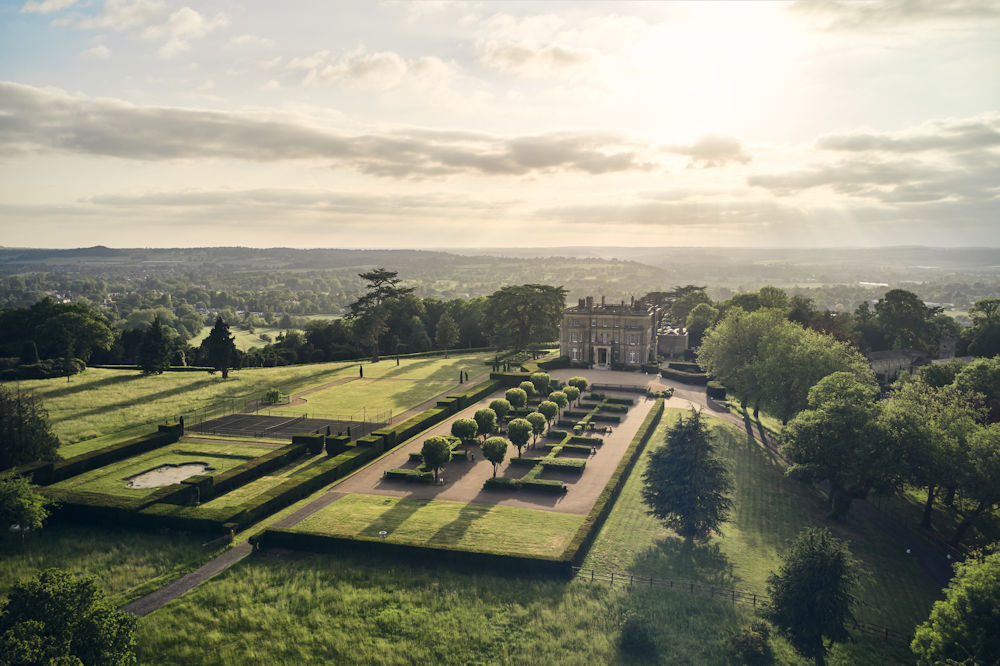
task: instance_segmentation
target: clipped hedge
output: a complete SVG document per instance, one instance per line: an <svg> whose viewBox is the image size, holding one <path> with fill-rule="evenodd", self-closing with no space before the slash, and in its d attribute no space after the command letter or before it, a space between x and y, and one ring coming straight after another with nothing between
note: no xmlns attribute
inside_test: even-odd
<svg viewBox="0 0 1000 666"><path fill-rule="evenodd" d="M39 485L48 485L80 474L178 441L183 433L183 428L178 424L159 426L158 432L132 439L121 443L98 449L64 460L38 467L32 472L32 483Z"/></svg>
<svg viewBox="0 0 1000 666"><path fill-rule="evenodd" d="M724 400L726 397L727 388L720 383L713 381L708 381L706 388L706 394L708 398L719 400Z"/></svg>
<svg viewBox="0 0 1000 666"><path fill-rule="evenodd" d="M544 460L544 458L538 457L513 457L509 460L511 465L528 466L533 466L538 464Z"/></svg>
<svg viewBox="0 0 1000 666"><path fill-rule="evenodd" d="M565 459L555 458L542 459L541 465L545 470L583 472L586 466L586 460L569 458Z"/></svg>
<svg viewBox="0 0 1000 666"><path fill-rule="evenodd" d="M350 442L350 437L345 435L339 435L335 436L326 437L326 452L328 457L333 457L348 450Z"/></svg>
<svg viewBox="0 0 1000 666"><path fill-rule="evenodd" d="M621 422L621 417L616 415L608 414L597 413L590 416L590 420L596 422L619 423Z"/></svg>
<svg viewBox="0 0 1000 666"><path fill-rule="evenodd" d="M508 554L463 550L455 546L439 544L433 545L406 544L382 539L356 536L346 537L271 527L255 539L263 548L284 548L341 555L352 555L366 558L383 557L392 562L425 563L435 567L443 565L449 569L457 567L468 567L470 571L506 571L520 575L533 574L551 577L571 578L573 574L572 568L568 562L550 558L537 558Z"/></svg>
<svg viewBox="0 0 1000 666"><path fill-rule="evenodd" d="M538 479L526 479L521 479L520 488L526 490L533 490L555 494L562 494L566 493L568 489L564 482L556 480Z"/></svg>
<svg viewBox="0 0 1000 666"><path fill-rule="evenodd" d="M548 371L549 370L562 369L571 367L571 359L567 356L561 356L554 359L548 360L538 361L537 364L540 369Z"/></svg>
<svg viewBox="0 0 1000 666"><path fill-rule="evenodd" d="M325 440L325 435L321 434L304 433L292 436L292 444L299 444L304 445L306 449L313 455L317 455L323 452Z"/></svg>
<svg viewBox="0 0 1000 666"><path fill-rule="evenodd" d="M605 402L611 405L620 405L635 406L635 399L631 397L609 396L605 397Z"/></svg>
<svg viewBox="0 0 1000 666"><path fill-rule="evenodd" d="M280 468L289 462L299 457L306 451L308 444L293 441L293 443L267 453L222 473L212 476L213 484L210 497L202 494L201 500L206 501L211 497L216 497L226 493L233 489L259 478L270 472Z"/></svg>
<svg viewBox="0 0 1000 666"><path fill-rule="evenodd" d="M569 440L569 444L578 444L587 445L586 448L593 446L603 445L604 441L603 438L597 437L593 437L574 435Z"/></svg>
<svg viewBox="0 0 1000 666"><path fill-rule="evenodd" d="M630 443L613 474L588 515L560 558L574 565L580 564L608 516L629 474L659 423L664 411L664 399L657 399Z"/></svg>
<svg viewBox="0 0 1000 666"><path fill-rule="evenodd" d="M246 511L240 507L223 507L214 509L181 506L159 503L146 507L139 511L137 517L146 522L161 527L178 530L207 533L220 533L225 531L224 524L232 522L238 523Z"/></svg>
<svg viewBox="0 0 1000 666"><path fill-rule="evenodd" d="M400 443L404 442L423 431L443 421L449 414L446 409L438 408L433 408L416 415L397 425L392 429L395 433L395 442Z"/></svg>
<svg viewBox="0 0 1000 666"><path fill-rule="evenodd" d="M413 469L394 468L385 470L383 476L388 479L397 479L411 482L428 483L432 483L434 479L434 474L429 471L424 471Z"/></svg>
<svg viewBox="0 0 1000 666"><path fill-rule="evenodd" d="M691 373L669 368L660 371L662 378L671 379L683 383L693 385L705 385L707 382L707 375L703 373Z"/></svg>
<svg viewBox="0 0 1000 666"><path fill-rule="evenodd" d="M511 490L516 490L520 488L521 484L520 479L499 476L487 479L483 486L484 489Z"/></svg>
<svg viewBox="0 0 1000 666"><path fill-rule="evenodd" d="M690 362L685 362L673 361L668 364L668 368L688 373L699 374L704 374L704 370L696 363Z"/></svg>
<svg viewBox="0 0 1000 666"><path fill-rule="evenodd" d="M626 413L629 408L627 405L613 404L609 403L603 404L598 408L599 412Z"/></svg>

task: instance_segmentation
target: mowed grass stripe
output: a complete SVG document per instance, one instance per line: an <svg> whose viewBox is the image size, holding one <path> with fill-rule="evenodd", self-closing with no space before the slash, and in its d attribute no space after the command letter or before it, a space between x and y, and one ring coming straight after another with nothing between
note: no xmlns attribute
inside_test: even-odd
<svg viewBox="0 0 1000 666"><path fill-rule="evenodd" d="M478 551L518 555L554 557L560 555L583 521L583 517L507 506L428 500L414 500L402 498L359 494L353 494L341 498L294 526L295 530L345 536L360 536L377 538L382 530L388 532L387 540L420 545L442 545Z"/></svg>

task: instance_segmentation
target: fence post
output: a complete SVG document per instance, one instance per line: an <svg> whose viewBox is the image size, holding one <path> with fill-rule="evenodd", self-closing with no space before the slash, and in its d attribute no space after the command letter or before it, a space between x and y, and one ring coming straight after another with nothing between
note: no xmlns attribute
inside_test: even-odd
<svg viewBox="0 0 1000 666"><path fill-rule="evenodd" d="M614 573L612 570L611 575L611 577L610 582L612 586L614 582Z"/></svg>
<svg viewBox="0 0 1000 666"><path fill-rule="evenodd" d="M595 570L593 568L591 571L591 582L595 582L594 581Z"/></svg>
<svg viewBox="0 0 1000 666"><path fill-rule="evenodd" d="M753 597L753 604L754 608L756 608L757 600L756 594L754 592Z"/></svg>
<svg viewBox="0 0 1000 666"><path fill-rule="evenodd" d="M732 602L735 606L736 597L735 590L733 590L732 593Z"/></svg>
<svg viewBox="0 0 1000 666"><path fill-rule="evenodd" d="M884 639L887 643L889 639L889 631L888 627L884 627Z"/></svg>

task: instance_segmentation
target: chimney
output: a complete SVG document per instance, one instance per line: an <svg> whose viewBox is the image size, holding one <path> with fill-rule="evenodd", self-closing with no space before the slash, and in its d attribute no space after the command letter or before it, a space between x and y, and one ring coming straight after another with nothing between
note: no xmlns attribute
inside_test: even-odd
<svg viewBox="0 0 1000 666"><path fill-rule="evenodd" d="M602 295L601 304L601 308L605 307L605 296Z"/></svg>
<svg viewBox="0 0 1000 666"><path fill-rule="evenodd" d="M584 309L585 307L585 299L581 298L579 299L578 300L578 308L580 309Z"/></svg>
<svg viewBox="0 0 1000 666"><path fill-rule="evenodd" d="M592 309L593 307L593 298L592 296L588 296L587 298L586 296L586 305L587 309Z"/></svg>
<svg viewBox="0 0 1000 666"><path fill-rule="evenodd" d="M630 305L633 307L634 307L635 299L633 294L631 297Z"/></svg>

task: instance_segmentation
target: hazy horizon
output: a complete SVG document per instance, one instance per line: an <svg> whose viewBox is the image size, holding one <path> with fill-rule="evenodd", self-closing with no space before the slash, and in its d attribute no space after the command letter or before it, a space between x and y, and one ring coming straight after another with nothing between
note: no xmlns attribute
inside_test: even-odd
<svg viewBox="0 0 1000 666"><path fill-rule="evenodd" d="M293 12L276 3L209 0L188 6L176 0L28 0L0 5L0 240L6 247L247 247L433 249L604 247L839 248L1000 246L1000 49L1000 4L972 0L839 3L689 2L461 2L297 3Z"/></svg>

